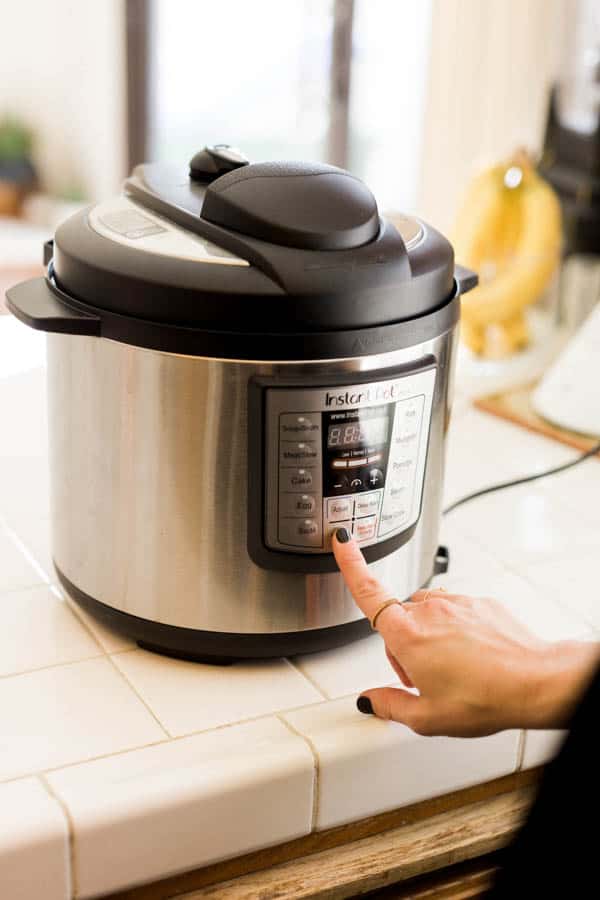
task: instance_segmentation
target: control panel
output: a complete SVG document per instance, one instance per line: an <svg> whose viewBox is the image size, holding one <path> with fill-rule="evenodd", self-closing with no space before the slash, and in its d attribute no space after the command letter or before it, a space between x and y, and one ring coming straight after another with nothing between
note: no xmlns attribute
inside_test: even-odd
<svg viewBox="0 0 600 900"><path fill-rule="evenodd" d="M367 547L401 534L415 524L420 514L436 368L431 366L386 380L327 387L266 387L265 392L265 510L264 533L266 546L273 550L283 550L296 554L322 554L331 551L331 534L341 526L345 526L362 546Z"/></svg>

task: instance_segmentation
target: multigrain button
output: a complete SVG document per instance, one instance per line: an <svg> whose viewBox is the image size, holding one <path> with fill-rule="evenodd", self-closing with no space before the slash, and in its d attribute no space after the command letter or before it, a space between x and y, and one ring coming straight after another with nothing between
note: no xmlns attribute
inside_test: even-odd
<svg viewBox="0 0 600 900"><path fill-rule="evenodd" d="M318 461L319 454L317 442L307 441L292 441L282 440L280 444L280 464L283 466L293 466L304 463L313 463Z"/></svg>
<svg viewBox="0 0 600 900"><path fill-rule="evenodd" d="M283 516L289 516L300 517L312 514L316 508L316 499L314 495L299 493L285 493L280 495L280 514Z"/></svg>
<svg viewBox="0 0 600 900"><path fill-rule="evenodd" d="M313 518L293 519L295 518L281 518L279 524L279 539L280 543L294 546L305 547L320 547L322 544L322 537L320 524Z"/></svg>
<svg viewBox="0 0 600 900"><path fill-rule="evenodd" d="M299 414L284 414L280 416L280 432L281 438L285 440L289 439L316 438L320 430L320 414L316 414L298 413Z"/></svg>
<svg viewBox="0 0 600 900"><path fill-rule="evenodd" d="M301 492L312 488L314 481L313 470L302 468L291 468L289 469L282 469L280 475L280 487L282 491Z"/></svg>
<svg viewBox="0 0 600 900"><path fill-rule="evenodd" d="M379 507L380 493L378 492L372 492L357 497L355 503L355 516L359 517L371 515L377 513Z"/></svg>
<svg viewBox="0 0 600 900"><path fill-rule="evenodd" d="M370 516L365 518L354 520L353 533L357 541L364 541L372 539L375 535L377 521L375 516Z"/></svg>
<svg viewBox="0 0 600 900"><path fill-rule="evenodd" d="M345 519L351 518L353 513L353 504L354 502L352 498L333 498L328 500L327 505L327 517L330 522L338 522Z"/></svg>

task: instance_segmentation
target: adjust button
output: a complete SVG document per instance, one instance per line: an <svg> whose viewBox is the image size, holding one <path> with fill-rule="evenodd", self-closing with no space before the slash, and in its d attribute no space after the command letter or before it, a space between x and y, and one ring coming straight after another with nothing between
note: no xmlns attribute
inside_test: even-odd
<svg viewBox="0 0 600 900"><path fill-rule="evenodd" d="M307 518L299 519L290 518L279 520L279 541L284 544L301 547L321 547L322 543L322 536L320 524L314 518Z"/></svg>
<svg viewBox="0 0 600 900"><path fill-rule="evenodd" d="M280 446L280 464L283 466L292 466L304 463L314 463L318 461L319 457L319 447L317 442L305 441L292 441L282 440Z"/></svg>
<svg viewBox="0 0 600 900"><path fill-rule="evenodd" d="M316 499L314 495L299 493L287 493L280 495L280 514L283 516L303 517L314 513L316 506Z"/></svg>
<svg viewBox="0 0 600 900"><path fill-rule="evenodd" d="M312 488L314 481L313 470L302 468L291 468L287 469L282 469L280 473L280 487L282 491L303 492Z"/></svg>
<svg viewBox="0 0 600 900"><path fill-rule="evenodd" d="M330 522L338 522L352 517L353 505L354 502L352 498L335 498L327 500L327 517Z"/></svg>

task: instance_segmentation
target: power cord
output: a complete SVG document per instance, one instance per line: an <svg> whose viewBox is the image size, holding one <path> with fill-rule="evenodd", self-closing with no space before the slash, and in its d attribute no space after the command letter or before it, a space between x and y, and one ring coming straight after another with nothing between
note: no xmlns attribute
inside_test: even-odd
<svg viewBox="0 0 600 900"><path fill-rule="evenodd" d="M443 511L443 515L450 513L458 507L470 501L490 493L533 481L559 473L575 466L600 452L600 441L585 452L575 459L553 468L534 474L522 477L511 481L501 482L473 492L457 500L451 504Z"/></svg>

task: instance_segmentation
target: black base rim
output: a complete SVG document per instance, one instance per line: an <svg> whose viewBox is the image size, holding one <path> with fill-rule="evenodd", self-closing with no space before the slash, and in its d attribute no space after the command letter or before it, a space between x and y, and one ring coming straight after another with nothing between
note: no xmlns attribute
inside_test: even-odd
<svg viewBox="0 0 600 900"><path fill-rule="evenodd" d="M285 632L266 634L248 634L211 632L158 623L123 612L99 601L82 591L67 578L58 566L54 563L60 582L70 597L95 618L135 641L142 648L159 654L190 661L222 665L228 665L240 660L278 658L316 652L335 648L366 637L372 632L369 621L364 618L337 626L293 632Z"/></svg>

